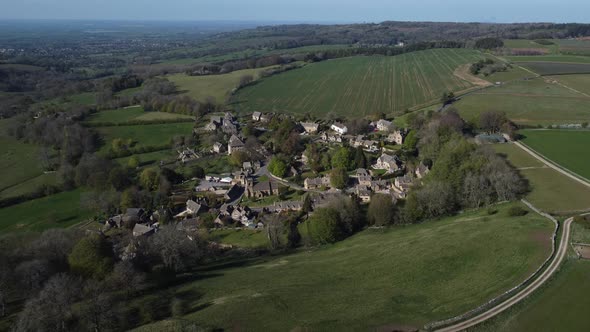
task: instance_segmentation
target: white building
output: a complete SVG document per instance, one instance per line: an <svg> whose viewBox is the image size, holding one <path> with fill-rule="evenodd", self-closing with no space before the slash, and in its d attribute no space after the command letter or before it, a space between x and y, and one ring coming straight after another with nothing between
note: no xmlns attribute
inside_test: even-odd
<svg viewBox="0 0 590 332"><path fill-rule="evenodd" d="M331 125L331 129L340 134L341 135L343 135L347 133L348 132L348 128L344 125L341 123L337 122Z"/></svg>

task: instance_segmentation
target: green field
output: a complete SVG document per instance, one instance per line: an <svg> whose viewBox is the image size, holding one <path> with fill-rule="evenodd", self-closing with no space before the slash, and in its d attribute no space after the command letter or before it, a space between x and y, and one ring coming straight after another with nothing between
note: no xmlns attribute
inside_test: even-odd
<svg viewBox="0 0 590 332"><path fill-rule="evenodd" d="M134 147L157 146L161 146L170 142L170 139L178 135L190 135L193 127L193 122L188 123L179 123L159 124L141 125L101 127L96 129L103 137L105 144L101 149L101 151L108 150L111 141L116 138L120 138L125 140L130 139L137 143Z"/></svg>
<svg viewBox="0 0 590 332"><path fill-rule="evenodd" d="M564 54L573 54L577 55L590 56L590 40L559 40L558 43L560 47L560 52Z"/></svg>
<svg viewBox="0 0 590 332"><path fill-rule="evenodd" d="M573 211L590 210L590 189L576 181L552 169L545 166L539 161L515 145L511 144L502 144L498 145L493 145L496 151L507 156L509 162L518 169L521 174L529 183L530 191L525 198L542 210L549 212L569 214Z"/></svg>
<svg viewBox="0 0 590 332"><path fill-rule="evenodd" d="M474 62L485 57L481 52L463 49L436 49L388 57L384 56L361 56L336 59L308 65L300 69L263 79L259 83L239 91L233 103L235 109L246 112L257 110L298 113L310 113L317 116L336 115L359 117L380 112L386 113L401 112L409 108L421 108L432 102L437 102L445 91L458 91L470 88L472 84L457 77L453 73L460 65Z"/></svg>
<svg viewBox="0 0 590 332"><path fill-rule="evenodd" d="M177 153L173 150L163 150L157 151L147 153L137 154L133 155L139 159L141 166L145 166L153 164L163 160L166 161L176 161ZM114 159L122 165L126 165L131 157L125 157Z"/></svg>
<svg viewBox="0 0 590 332"><path fill-rule="evenodd" d="M559 47L556 40L549 40L555 43L554 45L545 45L538 43L534 40L520 39L505 39L504 42L504 47L512 49L543 49L550 53L558 53Z"/></svg>
<svg viewBox="0 0 590 332"><path fill-rule="evenodd" d="M13 138L7 134L7 129L12 125L12 120L3 118L0 122L0 168L2 171L2 175L0 178L0 197L13 196L7 192L13 187L25 182L32 180L42 175L43 173L39 157L39 147L33 144L24 143ZM34 190L31 186L29 189Z"/></svg>
<svg viewBox="0 0 590 332"><path fill-rule="evenodd" d="M238 86L241 77L245 75L252 75L255 79L258 78L258 73L268 68L269 67L263 68L239 70L227 74L198 76L191 76L184 74L177 74L166 76L169 80L177 85L177 88L180 92L200 101L204 101L209 97L214 97L217 103L224 103L232 90Z"/></svg>
<svg viewBox="0 0 590 332"><path fill-rule="evenodd" d="M226 54L206 56L198 58L187 58L164 61L159 64L176 65L182 65L202 63L214 63L235 60L240 60L249 58L275 54L296 54L325 51L332 50L349 48L352 46L346 45L312 45L310 46L306 46L294 48L270 50L266 49L249 49L241 51L231 52Z"/></svg>
<svg viewBox="0 0 590 332"><path fill-rule="evenodd" d="M563 167L587 179L590 179L590 155L589 151L590 143L590 131L582 130L523 130L519 132L524 136L522 141L540 154Z"/></svg>
<svg viewBox="0 0 590 332"><path fill-rule="evenodd" d="M505 58L513 62L521 63L534 62L544 62L567 63L575 63L586 64L590 63L590 57L581 56L561 55L547 55L543 56L506 56Z"/></svg>
<svg viewBox="0 0 590 332"><path fill-rule="evenodd" d="M507 205L502 205L496 215L490 216L483 212L471 212L452 218L383 230L367 230L337 244L284 256L263 258L231 268L217 269L206 268L198 274L198 280L166 291L180 293L193 292L201 294L189 304L192 310L181 319L196 322L200 326L249 331L285 331L300 330L323 331L352 330L374 330L382 326L410 325L419 327L428 322L460 314L481 304L522 281L547 258L550 248L550 235L553 229L552 223L530 212L526 217L506 218ZM161 323L138 329L147 331L162 328L167 322Z"/></svg>
<svg viewBox="0 0 590 332"><path fill-rule="evenodd" d="M194 117L186 115L161 112L145 112L142 106L133 107L113 110L100 111L90 116L86 121L89 123L123 123L131 121L146 121L163 120L190 119Z"/></svg>
<svg viewBox="0 0 590 332"><path fill-rule="evenodd" d="M516 81L501 86L489 88L464 97L454 105L465 119L476 121L481 113L488 111L500 111L506 113L509 118L517 123L531 125L565 124L590 122L590 98L583 94L572 90L544 78L537 78L528 80Z"/></svg>
<svg viewBox="0 0 590 332"><path fill-rule="evenodd" d="M546 76L551 75L583 74L590 73L590 63L573 63L551 62L518 62L516 63L540 75Z"/></svg>
<svg viewBox="0 0 590 332"><path fill-rule="evenodd" d="M586 332L590 323L590 317L587 313L587 309L590 305L590 261L568 259L556 276L543 288L536 292L522 303L505 313L468 331L475 332L510 331L518 332L539 331L553 331Z"/></svg>
<svg viewBox="0 0 590 332"><path fill-rule="evenodd" d="M41 231L51 228L65 228L86 220L93 214L81 208L80 204L81 188L73 191L60 193L0 209L0 232L19 231Z"/></svg>
<svg viewBox="0 0 590 332"><path fill-rule="evenodd" d="M586 94L590 95L590 75L578 74L574 75L567 75L551 76L547 78L553 79L571 88Z"/></svg>

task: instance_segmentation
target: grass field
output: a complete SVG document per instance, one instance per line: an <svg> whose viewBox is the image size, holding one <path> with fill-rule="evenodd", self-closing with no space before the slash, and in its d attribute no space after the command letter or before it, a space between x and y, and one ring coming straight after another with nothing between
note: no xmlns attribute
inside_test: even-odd
<svg viewBox="0 0 590 332"><path fill-rule="evenodd" d="M177 154L175 151L170 149L171 150L165 150L133 155L139 159L141 166L145 166L153 164L158 162L162 160L166 161L171 160L176 160ZM125 157L114 159L123 165L126 165L131 157Z"/></svg>
<svg viewBox="0 0 590 332"><path fill-rule="evenodd" d="M125 140L130 139L137 143L134 147L151 146L160 146L168 143L170 139L177 135L190 135L193 127L193 123L172 123L168 124L135 125L131 126L123 126L101 127L96 129L103 137L105 144L101 149L101 151L107 150L111 141L116 138L120 138Z"/></svg>
<svg viewBox="0 0 590 332"><path fill-rule="evenodd" d="M8 128L11 126L12 120L3 118L0 122L0 168L2 171L2 175L0 178L0 197L6 197L4 191L8 190L12 187L36 178L43 174L43 170L39 158L39 147L33 144L27 144L10 137L7 133ZM30 189L37 189L31 187Z"/></svg>
<svg viewBox="0 0 590 332"><path fill-rule="evenodd" d="M590 95L590 75L586 74L578 74L574 75L565 75L551 76L547 78L556 80L561 83L569 87L586 94Z"/></svg>
<svg viewBox="0 0 590 332"><path fill-rule="evenodd" d="M86 211L80 207L81 188L73 191L60 193L0 209L0 232L21 231L41 231L51 228L63 228L71 226L87 219L93 215L88 211Z"/></svg>
<svg viewBox="0 0 590 332"><path fill-rule="evenodd" d="M183 93L199 101L204 101L209 97L213 97L219 103L224 103L232 90L238 86L241 77L245 75L252 75L256 80L258 77L258 73L270 67L263 68L239 70L227 74L199 76L191 76L184 74L177 74L166 76L169 80L177 85L177 89Z"/></svg>
<svg viewBox="0 0 590 332"><path fill-rule="evenodd" d="M590 323L590 317L587 313L587 309L590 305L590 261L568 259L558 273L547 285L515 308L484 324L468 331L475 332L510 331L518 332L539 331L553 331L586 332Z"/></svg>
<svg viewBox="0 0 590 332"><path fill-rule="evenodd" d="M507 155L508 161L528 180L531 191L527 194L526 199L542 210L554 213L563 213L567 214L573 211L590 210L590 188L589 188L558 172L545 166L523 150L512 144L502 144L493 146L498 153Z"/></svg>
<svg viewBox="0 0 590 332"><path fill-rule="evenodd" d="M590 156L589 152L590 140L590 131L582 130L523 130L520 132L524 137L523 142L536 151L547 158L565 168L590 180Z"/></svg>
<svg viewBox="0 0 590 332"><path fill-rule="evenodd" d="M249 49L241 51L232 52L221 55L206 56L198 58L187 58L164 61L160 64L167 64L171 65L178 64L180 65L202 63L213 63L234 60L238 60L267 55L278 54L297 54L333 50L338 49L349 48L352 46L346 45L314 45L310 46L306 46L294 48L270 50L266 49Z"/></svg>
<svg viewBox="0 0 590 332"><path fill-rule="evenodd" d="M590 63L573 63L551 62L518 62L518 64L534 72L544 76L553 75L578 74L585 74L590 73Z"/></svg>
<svg viewBox="0 0 590 332"><path fill-rule="evenodd" d="M44 185L58 185L59 183L58 177L56 173L50 173L46 174L41 174L38 176L25 181L19 183L9 187L4 190L0 191L0 199L15 197L23 195L28 194L35 191Z"/></svg>
<svg viewBox="0 0 590 332"><path fill-rule="evenodd" d="M481 113L488 111L500 111L506 113L509 118L517 123L531 125L566 124L588 122L590 118L590 98L583 94L572 90L544 78L538 78L525 81L515 81L502 86L489 88L466 96L454 104L464 118L476 121Z"/></svg>
<svg viewBox="0 0 590 332"><path fill-rule="evenodd" d="M512 49L543 49L547 51L545 52L552 53L558 53L559 47L556 40L551 40L556 44L550 45L545 45L538 43L534 40L518 39L508 39L504 41L504 47Z"/></svg>
<svg viewBox="0 0 590 332"><path fill-rule="evenodd" d="M186 115L161 112L145 112L143 107L139 106L135 107L113 110L100 111L94 114L87 119L86 122L91 123L109 122L112 123L122 123L130 121L142 121L165 120L186 119L190 119L194 117Z"/></svg>
<svg viewBox="0 0 590 332"><path fill-rule="evenodd" d="M564 54L573 54L577 55L590 56L590 40L559 40L558 43L560 47L560 52Z"/></svg>
<svg viewBox="0 0 590 332"><path fill-rule="evenodd" d="M472 212L456 217L421 224L382 230L368 230L334 245L273 258L269 257L236 267L216 270L208 268L198 274L198 280L168 291L179 293L194 292L201 295L190 304L191 311L181 319L197 322L198 326L250 331L284 331L301 330L322 331L345 330L373 330L386 325L410 325L419 327L428 322L462 313L501 293L522 281L544 261L549 253L552 223L530 212L526 217L506 218L507 205L502 205L496 215L490 217L484 212ZM157 330L163 326L156 324L138 330Z"/></svg>
<svg viewBox="0 0 590 332"><path fill-rule="evenodd" d="M546 62L565 63L569 63L590 64L590 57L581 56L563 55L545 55L543 56L509 56L503 57L513 62L521 63L534 62Z"/></svg>
<svg viewBox="0 0 590 332"><path fill-rule="evenodd" d="M299 113L310 113L320 117L330 115L354 116L358 117L379 112L390 114L419 106L423 107L432 102L437 102L445 91L458 91L470 88L472 84L457 77L453 73L460 65L474 62L486 56L476 51L463 49L436 49L405 54L391 57L381 56L361 56L336 59L308 65L301 69L291 71L263 79L257 84L240 90L234 100L234 108L240 111L249 112L253 110Z"/></svg>

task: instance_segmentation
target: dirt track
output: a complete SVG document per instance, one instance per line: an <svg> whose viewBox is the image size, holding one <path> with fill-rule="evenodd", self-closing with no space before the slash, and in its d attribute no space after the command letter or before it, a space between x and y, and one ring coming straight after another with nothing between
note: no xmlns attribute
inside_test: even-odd
<svg viewBox="0 0 590 332"><path fill-rule="evenodd" d="M457 324L436 330L442 332L452 332L464 330L479 324L497 315L521 301L543 285L556 272L566 256L570 239L570 229L573 218L569 218L563 224L562 236L560 240L554 257L549 265L535 280L512 297L492 308L476 316ZM578 182L590 187L590 183L587 182L567 172L548 161L520 143L513 143L534 157L542 162L547 166L573 179ZM537 213L542 213L531 206Z"/></svg>

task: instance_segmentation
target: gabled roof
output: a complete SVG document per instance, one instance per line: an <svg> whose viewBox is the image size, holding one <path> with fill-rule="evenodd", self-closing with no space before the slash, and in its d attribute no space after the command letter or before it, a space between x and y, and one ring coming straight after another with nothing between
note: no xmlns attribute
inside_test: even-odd
<svg viewBox="0 0 590 332"><path fill-rule="evenodd" d="M228 145L232 147L242 147L244 146L244 142L238 137L236 135L232 135L229 141Z"/></svg>

